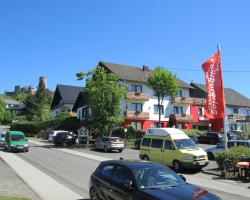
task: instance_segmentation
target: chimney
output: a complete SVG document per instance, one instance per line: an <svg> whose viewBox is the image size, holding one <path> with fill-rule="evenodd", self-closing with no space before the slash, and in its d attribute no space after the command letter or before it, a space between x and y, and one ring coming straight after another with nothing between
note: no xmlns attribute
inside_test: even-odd
<svg viewBox="0 0 250 200"><path fill-rule="evenodd" d="M143 71L149 71L149 66L145 65L143 65Z"/></svg>

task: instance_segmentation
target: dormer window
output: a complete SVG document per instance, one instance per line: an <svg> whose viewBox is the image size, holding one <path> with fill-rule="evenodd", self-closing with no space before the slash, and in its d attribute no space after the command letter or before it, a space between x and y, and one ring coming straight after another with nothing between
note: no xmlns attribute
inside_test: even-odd
<svg viewBox="0 0 250 200"><path fill-rule="evenodd" d="M142 91L142 86L140 85L131 85L131 92L141 93Z"/></svg>

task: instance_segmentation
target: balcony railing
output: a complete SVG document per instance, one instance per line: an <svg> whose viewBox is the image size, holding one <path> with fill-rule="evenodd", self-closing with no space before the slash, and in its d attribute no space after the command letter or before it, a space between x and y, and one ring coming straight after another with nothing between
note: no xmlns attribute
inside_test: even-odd
<svg viewBox="0 0 250 200"><path fill-rule="evenodd" d="M245 121L247 117L248 117L250 116L246 116L241 114L230 114L232 115L228 115L228 119L230 120L237 121Z"/></svg>
<svg viewBox="0 0 250 200"><path fill-rule="evenodd" d="M193 116L192 115L180 114L175 114L176 120L178 122L192 122L193 120Z"/></svg>
<svg viewBox="0 0 250 200"><path fill-rule="evenodd" d="M150 97L149 94L142 92L128 92L127 94L127 98L131 100L136 100L149 101Z"/></svg>
<svg viewBox="0 0 250 200"><path fill-rule="evenodd" d="M125 111L124 114L125 118L130 119L142 119L140 120L145 119L149 119L149 112L137 111Z"/></svg>
<svg viewBox="0 0 250 200"><path fill-rule="evenodd" d="M206 99L202 98L185 97L174 97L173 95L172 99L172 103L175 104L185 104L189 105L204 106L206 105Z"/></svg>

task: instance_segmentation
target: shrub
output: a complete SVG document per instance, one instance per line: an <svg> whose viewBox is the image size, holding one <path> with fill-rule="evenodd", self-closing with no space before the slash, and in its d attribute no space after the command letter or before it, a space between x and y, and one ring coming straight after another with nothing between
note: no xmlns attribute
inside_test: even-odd
<svg viewBox="0 0 250 200"><path fill-rule="evenodd" d="M10 130L15 130L24 132L26 135L27 136L35 136L33 135L38 134L41 136L42 131L43 132L42 136L46 135L46 133L43 133L48 129L55 129L53 130L59 129L57 130L75 131L81 127L81 122L75 117L69 117L67 118L57 118L53 120L44 121L28 122L15 122L11 124Z"/></svg>
<svg viewBox="0 0 250 200"><path fill-rule="evenodd" d="M197 129L184 129L182 130L185 134L190 135L200 135L205 134L206 131L202 131Z"/></svg>
<svg viewBox="0 0 250 200"><path fill-rule="evenodd" d="M232 160L235 164L244 158L250 158L250 148L249 148L242 146L238 146L240 147L233 147L228 150L228 152L225 151L217 154L215 157L215 159L218 165L221 170L223 169L223 163L225 159L227 159Z"/></svg>

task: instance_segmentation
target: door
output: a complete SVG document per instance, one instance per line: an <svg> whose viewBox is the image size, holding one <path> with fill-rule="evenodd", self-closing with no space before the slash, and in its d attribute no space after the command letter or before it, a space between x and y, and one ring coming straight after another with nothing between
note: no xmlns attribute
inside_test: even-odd
<svg viewBox="0 0 250 200"><path fill-rule="evenodd" d="M169 166L172 166L173 164L174 159L178 158L177 157L176 152L177 154L177 151L172 141L168 140L165 140L164 145L164 146L162 154L162 163Z"/></svg>
<svg viewBox="0 0 250 200"><path fill-rule="evenodd" d="M150 161L158 162L162 162L162 151L163 143L163 139L152 139L150 151Z"/></svg>
<svg viewBox="0 0 250 200"><path fill-rule="evenodd" d="M123 166L116 166L114 172L113 176L112 191L112 198L114 198L116 200L133 199L134 193L136 193L132 191L124 185L125 182L129 183L130 182L134 184L132 184L135 188L135 183L134 179L130 170Z"/></svg>
<svg viewBox="0 0 250 200"><path fill-rule="evenodd" d="M112 189L112 181L114 170L114 165L112 164L107 164L102 167L100 171L100 189L102 194L100 195L104 196L104 199L113 200L115 200L115 198L113 198Z"/></svg>

